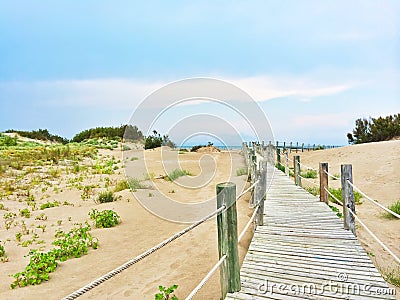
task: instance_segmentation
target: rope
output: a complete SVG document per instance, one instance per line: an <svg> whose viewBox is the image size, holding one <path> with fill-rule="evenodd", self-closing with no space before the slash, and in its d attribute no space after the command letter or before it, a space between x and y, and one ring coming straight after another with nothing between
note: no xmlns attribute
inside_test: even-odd
<svg viewBox="0 0 400 300"><path fill-rule="evenodd" d="M251 225L254 220L255 217L257 213L257 208L260 203L259 201L255 207L255 208L251 217L246 225L240 234L238 238L238 242L240 242L243 237L248 229Z"/></svg>
<svg viewBox="0 0 400 300"><path fill-rule="evenodd" d="M385 250L396 260L396 262L400 264L400 260L384 243L368 228L358 217L351 209L348 209L348 210L352 215L365 229Z"/></svg>
<svg viewBox="0 0 400 300"><path fill-rule="evenodd" d="M343 206L343 202L337 198L325 187L324 188L324 189L332 198L336 200L338 205Z"/></svg>
<svg viewBox="0 0 400 300"><path fill-rule="evenodd" d="M364 193L356 186L348 180L346 181L364 197L376 205L380 207L389 213L398 218L400 218L400 215L387 208L379 203L375 200L371 198Z"/></svg>
<svg viewBox="0 0 400 300"><path fill-rule="evenodd" d="M200 220L194 223L188 227L182 230L165 240L134 258L122 265L99 278L95 280L83 287L77 290L64 298L62 300L70 300L75 299L80 296L109 279L120 273L124 270L130 267L136 263L170 243L201 224L205 222L214 216L226 209L226 205L224 205Z"/></svg>
<svg viewBox="0 0 400 300"><path fill-rule="evenodd" d="M254 186L260 181L258 180L255 182L248 188L236 197L236 201L249 191L254 188Z"/></svg>
<svg viewBox="0 0 400 300"><path fill-rule="evenodd" d="M340 178L335 176L331 174L325 170L323 171L329 176L335 180L340 180Z"/></svg>
<svg viewBox="0 0 400 300"><path fill-rule="evenodd" d="M320 185L316 183L311 181L311 180L308 179L300 175L298 176L300 177L306 181L317 186L318 186Z"/></svg>
<svg viewBox="0 0 400 300"><path fill-rule="evenodd" d="M203 279L196 287L186 298L185 300L191 300L204 285L218 268L223 263L227 256L225 255L223 255L220 259L209 272Z"/></svg>

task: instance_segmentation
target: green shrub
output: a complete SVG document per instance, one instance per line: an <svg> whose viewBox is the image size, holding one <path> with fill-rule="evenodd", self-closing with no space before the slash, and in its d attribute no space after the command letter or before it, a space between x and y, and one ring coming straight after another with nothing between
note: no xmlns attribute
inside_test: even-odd
<svg viewBox="0 0 400 300"><path fill-rule="evenodd" d="M131 157L130 159L131 161L135 161L139 159L138 157Z"/></svg>
<svg viewBox="0 0 400 300"><path fill-rule="evenodd" d="M276 168L283 172L285 172L285 166L284 166L281 164L277 163L276 166Z"/></svg>
<svg viewBox="0 0 400 300"><path fill-rule="evenodd" d="M180 177L188 175L190 176L192 175L189 171L180 169L175 169L169 174L164 178L169 181L173 181Z"/></svg>
<svg viewBox="0 0 400 300"><path fill-rule="evenodd" d="M135 192L136 190L141 189L147 189L151 187L144 184L143 184L141 180L133 177L130 178L129 177L127 181L130 189Z"/></svg>
<svg viewBox="0 0 400 300"><path fill-rule="evenodd" d="M94 209L90 212L89 213L90 219L94 220L96 228L108 228L113 227L119 224L120 222L120 217L116 212L111 210L107 210L99 211L95 209Z"/></svg>
<svg viewBox="0 0 400 300"><path fill-rule="evenodd" d="M29 209L25 208L21 210L20 211L20 216L22 216L26 218L30 218L30 213Z"/></svg>
<svg viewBox="0 0 400 300"><path fill-rule="evenodd" d="M337 199L341 201L341 203L338 203L332 196L328 194L329 200L334 203L341 204L343 200L342 197L342 189L340 188L336 189L329 187L328 189L330 193L336 197ZM362 196L359 192L355 191L353 191L355 204L361 204L360 198L361 200Z"/></svg>
<svg viewBox="0 0 400 300"><path fill-rule="evenodd" d="M318 177L318 174L316 170L309 169L305 172L301 172L301 176L305 178L312 178L314 179Z"/></svg>
<svg viewBox="0 0 400 300"><path fill-rule="evenodd" d="M126 189L129 189L129 185L127 181L128 180L122 180L118 182L117 183L115 187L114 192L118 192Z"/></svg>
<svg viewBox="0 0 400 300"><path fill-rule="evenodd" d="M106 203L116 201L116 197L114 195L112 191L103 191L105 192L101 192L98 196L98 202L101 203Z"/></svg>
<svg viewBox="0 0 400 300"><path fill-rule="evenodd" d="M59 202L57 201L53 201L55 202L47 202L43 204L40 206L40 210L44 210L45 209L54 207L59 206Z"/></svg>
<svg viewBox="0 0 400 300"><path fill-rule="evenodd" d="M320 190L319 187L315 186L311 186L313 187L304 187L305 191L306 190L311 194L315 196L318 196L320 194Z"/></svg>
<svg viewBox="0 0 400 300"><path fill-rule="evenodd" d="M174 292L178 287L178 285L173 285L168 288L167 288L163 286L159 286L159 289L160 293L155 294L155 300L178 300L177 296L172 294L174 293Z"/></svg>
<svg viewBox="0 0 400 300"><path fill-rule="evenodd" d="M388 207L388 209L398 214L400 214L400 200L397 201ZM395 216L387 212L386 212L384 216L388 218L396 218Z"/></svg>
<svg viewBox="0 0 400 300"><path fill-rule="evenodd" d="M236 170L236 175L238 176L247 175L248 173L248 168L246 167L241 168Z"/></svg>

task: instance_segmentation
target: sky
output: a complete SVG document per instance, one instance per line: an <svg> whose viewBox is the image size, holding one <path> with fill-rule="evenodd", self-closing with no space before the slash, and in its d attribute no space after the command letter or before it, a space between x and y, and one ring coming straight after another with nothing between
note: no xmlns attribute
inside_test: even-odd
<svg viewBox="0 0 400 300"><path fill-rule="evenodd" d="M61 0L11 1L0 0L0 131L11 129L28 130L46 128L53 133L70 138L82 130L98 126L116 126L129 122L146 97L170 83L189 78L213 78L228 82L248 93L265 115L277 141L339 145L347 144L346 133L352 131L356 118L384 116L400 112L400 1L350 0L318 1L305 0L259 1L65 1ZM207 103L193 103L187 106L187 115L193 114L195 105L200 105L203 112ZM232 130L240 131L242 121L237 115ZM215 133L223 140L225 126ZM169 128L156 128L161 133L169 133ZM154 103L163 109L165 102ZM179 118L185 115L180 107ZM215 107L209 106L209 112L215 111Z"/></svg>

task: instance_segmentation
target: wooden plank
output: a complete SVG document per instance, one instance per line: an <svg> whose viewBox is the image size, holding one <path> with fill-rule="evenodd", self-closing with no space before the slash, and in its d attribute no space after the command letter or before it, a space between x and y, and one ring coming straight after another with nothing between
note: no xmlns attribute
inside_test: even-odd
<svg viewBox="0 0 400 300"><path fill-rule="evenodd" d="M257 227L241 268L241 291L234 293L229 293L226 299L306 299L395 299L395 295L378 295L379 289L389 289L387 284L372 263L369 257L352 232L344 229L343 222L326 204L297 186L281 172L268 169L267 176L268 187L263 217L265 225ZM298 294L291 294L286 291L276 291L272 293L261 293L259 287L267 280L269 284L280 285L305 285L309 284L322 285L329 280L335 284L362 285L370 285L370 292L353 290L348 293L338 293L327 291L317 294L310 291ZM340 275L347 276L345 281L341 281Z"/></svg>

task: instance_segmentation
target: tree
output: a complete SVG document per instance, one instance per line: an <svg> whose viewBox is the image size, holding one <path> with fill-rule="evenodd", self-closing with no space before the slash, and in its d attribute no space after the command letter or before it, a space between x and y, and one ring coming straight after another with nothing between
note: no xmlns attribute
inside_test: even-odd
<svg viewBox="0 0 400 300"><path fill-rule="evenodd" d="M384 117L364 119L358 118L355 123L356 125L352 133L347 133L348 142L351 144L357 144L389 140L396 137L400 137L400 114Z"/></svg>

